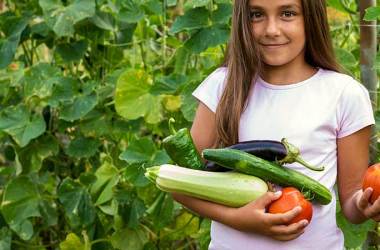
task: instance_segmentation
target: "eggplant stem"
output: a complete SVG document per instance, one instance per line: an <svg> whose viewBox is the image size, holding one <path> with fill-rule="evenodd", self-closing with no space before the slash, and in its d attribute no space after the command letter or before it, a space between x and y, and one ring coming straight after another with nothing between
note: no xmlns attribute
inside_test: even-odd
<svg viewBox="0 0 380 250"><path fill-rule="evenodd" d="M282 138L281 143L285 146L287 153L286 157L277 163L283 164L286 163L291 163L295 162L299 163L305 167L311 170L316 171L322 171L324 170L324 166L319 167L311 165L304 160L303 159L300 155L300 150L295 146L287 142L286 138Z"/></svg>
<svg viewBox="0 0 380 250"><path fill-rule="evenodd" d="M171 117L168 122L169 129L170 133L174 135L174 133L175 135L177 131L175 129L173 124L175 123L175 119L172 117Z"/></svg>

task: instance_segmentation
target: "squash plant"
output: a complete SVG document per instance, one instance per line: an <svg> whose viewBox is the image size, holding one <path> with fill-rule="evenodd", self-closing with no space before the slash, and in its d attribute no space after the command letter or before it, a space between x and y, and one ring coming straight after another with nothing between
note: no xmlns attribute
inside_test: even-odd
<svg viewBox="0 0 380 250"><path fill-rule="evenodd" d="M232 6L230 0L4 0L0 4L0 242L1 249L153 249L208 249L210 220L200 218L185 210L169 196L160 191L144 177L145 167L170 162L162 146L162 139L169 135L167 119L174 116L176 129L191 126L196 106L191 93L204 78L221 63L228 39ZM340 44L342 61L357 75L358 68L351 57L357 58L357 30L343 21L332 32L335 41ZM347 10L338 4L345 2L344 7L355 9L355 1L332 1L328 3L343 13ZM348 14L356 22L355 15Z"/></svg>

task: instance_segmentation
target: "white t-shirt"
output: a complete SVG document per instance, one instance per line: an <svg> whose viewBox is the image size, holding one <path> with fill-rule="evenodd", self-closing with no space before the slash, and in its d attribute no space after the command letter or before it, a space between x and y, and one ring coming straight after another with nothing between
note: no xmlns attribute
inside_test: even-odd
<svg viewBox="0 0 380 250"><path fill-rule="evenodd" d="M211 241L209 249L214 250L241 250L254 249L263 250L286 249L293 250L318 249L339 250L343 249L344 241L343 234L336 224L336 195L333 188L337 175L337 138L345 137L369 125L374 124L374 118L368 92L364 87L350 76L332 71L319 69L317 73L308 79L298 83L286 85L276 85L270 84L259 78L251 89L247 107L241 117L239 128L239 141L256 140L275 140L280 141L283 137L300 149L302 157L312 165L325 166L325 170L321 172L312 171L296 163L284 165L287 167L298 171L311 177L326 186L333 193L333 201L327 205L313 204L313 218L301 236L291 241L283 242L261 235L248 233L239 231L217 222L213 221L211 227ZM216 70L206 78L194 92L193 96L203 103L211 110L215 112L224 88L227 69L222 67Z"/></svg>

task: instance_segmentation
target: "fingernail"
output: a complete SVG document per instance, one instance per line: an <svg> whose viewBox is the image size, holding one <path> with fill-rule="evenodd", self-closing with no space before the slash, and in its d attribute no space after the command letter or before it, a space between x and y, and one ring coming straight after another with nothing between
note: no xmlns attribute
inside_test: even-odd
<svg viewBox="0 0 380 250"><path fill-rule="evenodd" d="M281 196L282 192L280 191L278 191L273 194L277 197Z"/></svg>
<svg viewBox="0 0 380 250"><path fill-rule="evenodd" d="M303 226L307 226L308 225L308 221L306 220L305 219L302 223Z"/></svg>

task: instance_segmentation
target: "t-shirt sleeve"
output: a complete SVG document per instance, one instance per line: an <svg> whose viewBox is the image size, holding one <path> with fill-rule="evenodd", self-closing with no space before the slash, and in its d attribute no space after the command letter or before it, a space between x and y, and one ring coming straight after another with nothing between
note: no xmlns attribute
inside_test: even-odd
<svg viewBox="0 0 380 250"><path fill-rule="evenodd" d="M347 136L367 126L371 125L375 123L372 107L368 91L363 85L355 81L348 84L344 89L340 98L338 105L337 112L339 125L337 137L340 138Z"/></svg>
<svg viewBox="0 0 380 250"><path fill-rule="evenodd" d="M193 96L208 107L212 111L215 113L220 99L223 93L227 72L227 68L223 67L217 69L213 72L196 88L192 94Z"/></svg>

